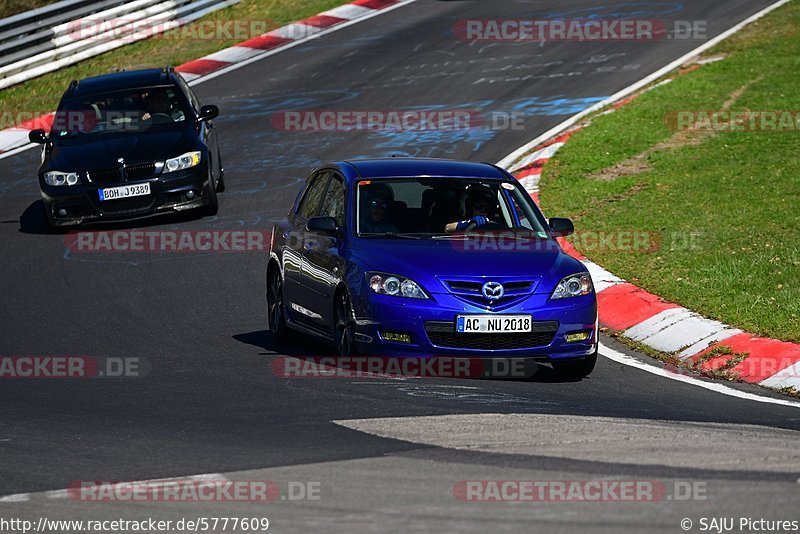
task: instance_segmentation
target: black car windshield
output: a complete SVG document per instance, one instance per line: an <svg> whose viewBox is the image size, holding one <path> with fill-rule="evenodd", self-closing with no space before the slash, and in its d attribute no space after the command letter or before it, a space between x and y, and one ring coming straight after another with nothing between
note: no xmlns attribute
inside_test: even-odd
<svg viewBox="0 0 800 534"><path fill-rule="evenodd" d="M357 210L357 234L363 237L396 237L400 236L439 237L475 232L520 232L526 236L547 237L544 219L525 190L517 182L489 180L449 178L391 178L387 179L361 180L357 183L356 200Z"/></svg>
<svg viewBox="0 0 800 534"><path fill-rule="evenodd" d="M108 133L130 133L137 134L152 128L159 129L173 128L185 125L192 116L188 103L176 87L154 87L93 95L82 98L72 99L62 102L54 118L51 136L56 139L81 135L98 135Z"/></svg>

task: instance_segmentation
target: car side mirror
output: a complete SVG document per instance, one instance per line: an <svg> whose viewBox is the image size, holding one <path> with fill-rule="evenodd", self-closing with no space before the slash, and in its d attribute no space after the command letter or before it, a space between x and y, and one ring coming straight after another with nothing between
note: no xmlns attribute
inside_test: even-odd
<svg viewBox="0 0 800 534"><path fill-rule="evenodd" d="M215 105L205 105L201 107L199 114L199 119L203 121L210 120L218 117L219 113L219 108Z"/></svg>
<svg viewBox="0 0 800 534"><path fill-rule="evenodd" d="M45 144L49 142L49 138L46 133L44 129L36 129L29 132L29 141L33 143L40 144Z"/></svg>
<svg viewBox="0 0 800 534"><path fill-rule="evenodd" d="M574 233L574 226L571 220L567 218L549 218L549 224L552 234L556 237L565 237Z"/></svg>
<svg viewBox="0 0 800 534"><path fill-rule="evenodd" d="M325 216L316 216L309 219L307 223L307 230L327 235L334 236L338 235L338 227L336 221L333 217Z"/></svg>

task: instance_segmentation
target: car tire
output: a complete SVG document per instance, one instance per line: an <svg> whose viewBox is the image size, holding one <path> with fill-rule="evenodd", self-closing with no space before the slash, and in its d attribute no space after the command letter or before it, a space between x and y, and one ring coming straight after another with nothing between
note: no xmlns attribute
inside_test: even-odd
<svg viewBox="0 0 800 534"><path fill-rule="evenodd" d="M347 291L342 289L337 292L334 304L334 324L333 330L334 340L338 354L342 357L353 355L356 353L355 335L355 322L354 315Z"/></svg>
<svg viewBox="0 0 800 534"><path fill-rule="evenodd" d="M221 157L218 152L217 159L219 163L219 174L218 179L216 185L216 192L219 193L224 192L226 187L225 188L224 175L224 170L222 166L222 162Z"/></svg>
<svg viewBox="0 0 800 534"><path fill-rule="evenodd" d="M216 187L213 180L213 176L210 172L209 179L207 188L206 195L208 202L203 208L204 215L208 216L212 216L218 214L219 204L216 192Z"/></svg>
<svg viewBox="0 0 800 534"><path fill-rule="evenodd" d="M276 268L270 270L267 282L267 301L268 323L269 330L274 339L281 342L287 338L288 328L286 325L286 319L283 296L283 284L280 271Z"/></svg>
<svg viewBox="0 0 800 534"><path fill-rule="evenodd" d="M596 364L598 353L597 348L594 353L578 361L562 362L553 362L553 368L561 377L569 379L581 379L587 377L594 369Z"/></svg>

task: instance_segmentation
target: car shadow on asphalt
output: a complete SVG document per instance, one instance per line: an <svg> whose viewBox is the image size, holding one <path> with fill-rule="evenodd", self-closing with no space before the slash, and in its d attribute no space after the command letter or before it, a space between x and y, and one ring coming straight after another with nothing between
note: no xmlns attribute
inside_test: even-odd
<svg viewBox="0 0 800 534"><path fill-rule="evenodd" d="M290 338L284 342L277 342L267 330L252 331L231 336L238 341L261 349L265 352L259 352L259 356L268 356L274 365L278 359L286 356L302 360L313 361L319 358L336 358L336 352L332 346L312 337L293 332L289 334ZM510 382L558 383L579 382L584 379L569 378L559 375L550 365L528 361L514 371L498 366L493 372L483 373L491 364L486 362L499 359L483 359L479 372L471 373L470 377L458 376L439 376L438 379L465 379L497 382L501 381ZM344 371L349 370L341 363L338 368ZM412 373L409 377L418 376Z"/></svg>
<svg viewBox="0 0 800 534"><path fill-rule="evenodd" d="M260 330L246 333L238 334L232 336L235 340L265 350L258 355L265 356L278 356L282 355L289 356L311 357L322 356L328 357L337 355L333 347L311 336L306 336L300 333L288 332L288 339L284 342L277 342L268 330Z"/></svg>
<svg viewBox="0 0 800 534"><path fill-rule="evenodd" d="M136 228L143 228L162 225L183 223L202 219L203 215L193 210L181 212L159 214L148 218L135 219L122 221L106 221L90 223L83 225L51 229L47 226L43 200L37 200L30 204L19 217L19 232L29 234L41 235L52 234L61 234L83 230L98 231L121 230Z"/></svg>

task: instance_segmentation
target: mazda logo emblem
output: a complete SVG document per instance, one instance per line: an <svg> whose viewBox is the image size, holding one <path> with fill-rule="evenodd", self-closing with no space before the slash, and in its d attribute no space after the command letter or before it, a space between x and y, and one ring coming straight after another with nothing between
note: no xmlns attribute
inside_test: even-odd
<svg viewBox="0 0 800 534"><path fill-rule="evenodd" d="M501 299L504 295L504 288L501 283L493 282L486 282L482 288L482 293L485 298L491 301L495 301Z"/></svg>

